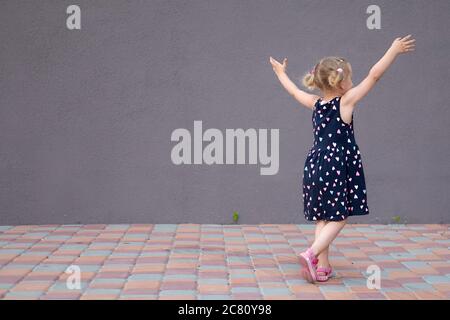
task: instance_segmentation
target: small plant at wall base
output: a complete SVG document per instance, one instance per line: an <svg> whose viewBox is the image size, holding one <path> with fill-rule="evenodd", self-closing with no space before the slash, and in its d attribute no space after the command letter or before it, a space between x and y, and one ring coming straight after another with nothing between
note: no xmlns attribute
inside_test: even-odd
<svg viewBox="0 0 450 320"><path fill-rule="evenodd" d="M238 222L239 216L238 212L236 211L234 211L233 214L233 220L236 224Z"/></svg>
<svg viewBox="0 0 450 320"><path fill-rule="evenodd" d="M397 215L398 216L393 216L392 219L395 224L400 224L402 219L401 218L401 217ZM404 219L403 224L406 224L407 222L407 220L405 220Z"/></svg>

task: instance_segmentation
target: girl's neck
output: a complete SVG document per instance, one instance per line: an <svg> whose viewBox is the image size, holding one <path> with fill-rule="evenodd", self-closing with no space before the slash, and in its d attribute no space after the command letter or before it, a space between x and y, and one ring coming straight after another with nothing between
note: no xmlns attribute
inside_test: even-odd
<svg viewBox="0 0 450 320"><path fill-rule="evenodd" d="M324 102L325 101L329 101L333 99L338 96L341 96L341 93L337 92L323 92L322 94Z"/></svg>

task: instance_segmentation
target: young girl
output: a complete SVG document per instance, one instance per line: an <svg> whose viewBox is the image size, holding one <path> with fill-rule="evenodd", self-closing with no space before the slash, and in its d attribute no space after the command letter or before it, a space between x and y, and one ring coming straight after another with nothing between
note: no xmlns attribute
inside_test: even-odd
<svg viewBox="0 0 450 320"><path fill-rule="evenodd" d="M414 51L415 41L408 36L396 38L383 57L372 67L364 80L354 88L352 81L352 67L346 59L339 57L326 57L320 60L310 72L303 77L303 84L309 89L320 89L321 96L310 94L299 89L286 75L287 57L281 64L270 56L270 62L279 80L286 90L300 103L313 111L312 120L314 135L314 143L306 158L303 174L303 197L305 218L310 221L316 221L315 239L310 248L300 254L300 261L303 267L302 275L308 282L327 281L332 272L328 257L329 246L347 222L347 216L365 215L369 213L361 155L355 140L353 128L353 111L357 104L373 87L399 54Z"/></svg>

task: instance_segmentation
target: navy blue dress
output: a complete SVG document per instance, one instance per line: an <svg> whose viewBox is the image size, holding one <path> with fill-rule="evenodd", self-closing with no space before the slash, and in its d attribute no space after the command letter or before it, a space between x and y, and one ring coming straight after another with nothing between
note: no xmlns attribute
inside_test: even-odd
<svg viewBox="0 0 450 320"><path fill-rule="evenodd" d="M314 138L314 143L306 158L303 173L303 191L304 213L306 220L313 220L339 221L353 215L365 215L369 213L367 201L366 187L361 155L355 140L353 128L353 116L350 124L345 123L340 117L340 97L336 97L325 103L320 97L314 105L312 119Z"/></svg>

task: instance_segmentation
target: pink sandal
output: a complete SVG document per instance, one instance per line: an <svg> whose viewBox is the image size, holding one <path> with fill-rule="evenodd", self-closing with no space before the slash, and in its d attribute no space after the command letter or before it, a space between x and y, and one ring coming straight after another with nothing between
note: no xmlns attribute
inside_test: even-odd
<svg viewBox="0 0 450 320"><path fill-rule="evenodd" d="M332 273L332 267L318 267L316 270L317 273L323 273L323 275L317 275L317 281L321 282L325 282L326 281L331 277Z"/></svg>
<svg viewBox="0 0 450 320"><path fill-rule="evenodd" d="M313 283L317 280L316 266L318 262L318 261L311 249L312 248L308 248L307 250L301 253L300 254L299 259L300 257L300 263L302 264L303 268L301 272L302 275L308 282Z"/></svg>

